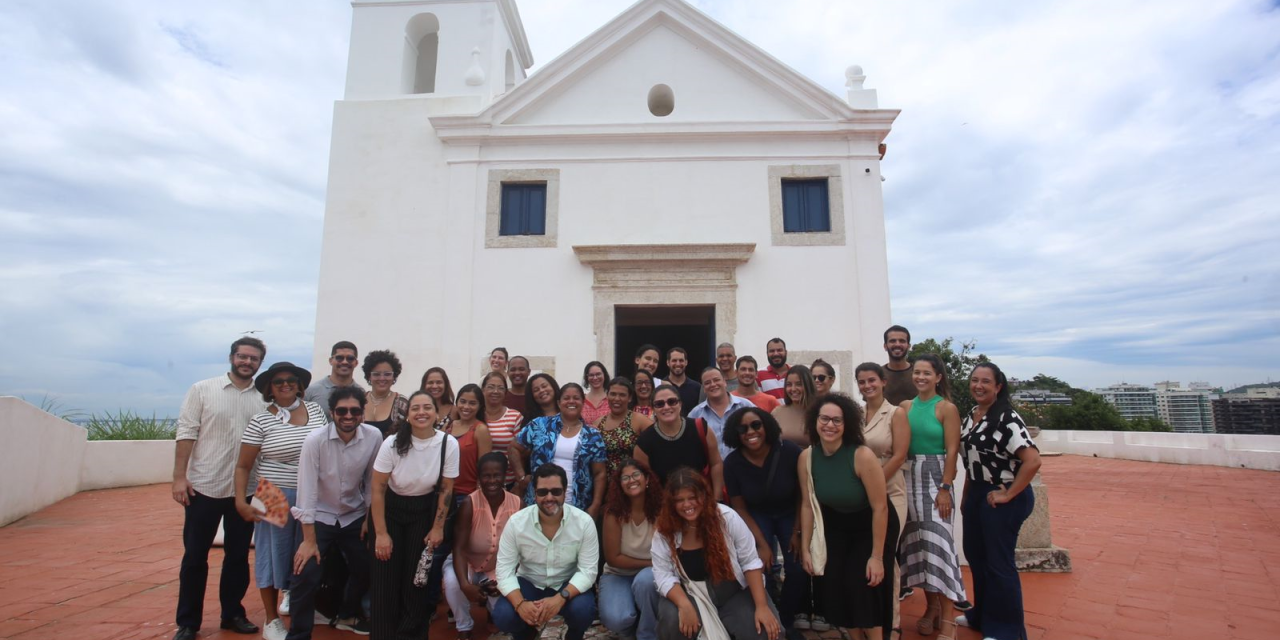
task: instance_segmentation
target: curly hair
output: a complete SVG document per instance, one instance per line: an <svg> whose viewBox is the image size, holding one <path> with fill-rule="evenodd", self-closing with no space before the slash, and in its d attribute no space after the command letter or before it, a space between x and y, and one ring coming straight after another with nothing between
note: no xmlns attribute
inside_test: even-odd
<svg viewBox="0 0 1280 640"><path fill-rule="evenodd" d="M606 515L612 516L622 520L629 518L631 510L630 499L624 492L621 485L621 475L626 468L633 468L641 472L644 476L647 484L644 496L644 510L646 520L652 523L656 520L662 507L663 497L662 485L659 479L649 466L632 458L628 458L623 461L614 472L610 475L604 509Z"/></svg>
<svg viewBox="0 0 1280 640"><path fill-rule="evenodd" d="M657 533L664 537L672 553L672 560L678 563L678 547L673 537L683 529L685 519L676 512L676 494L684 490L691 490L701 502L701 510L696 519L695 526L704 545L708 573L711 582L734 580L734 576L721 516L716 500L712 498L707 481L701 474L687 467L681 467L669 475L664 492L664 503L656 522Z"/></svg>
<svg viewBox="0 0 1280 640"><path fill-rule="evenodd" d="M402 458L408 454L412 444L412 428L409 424L409 419L407 415L397 423L392 426L390 432L395 436L394 447L397 454ZM414 399L420 396L424 396L429 399L437 412L439 411L439 405L438 400L424 390L416 390L408 398L408 404L412 405Z"/></svg>
<svg viewBox="0 0 1280 640"><path fill-rule="evenodd" d="M736 450L742 446L742 434L740 427L745 418L749 413L758 416L763 424L766 445L771 447L779 445L781 438L781 427L774 416L760 408L753 405L732 412L724 424L723 435L724 445Z"/></svg>
<svg viewBox="0 0 1280 640"><path fill-rule="evenodd" d="M832 392L818 397L810 408L806 411L805 420L805 431L811 442L816 445L821 441L817 429L817 422L821 408L828 404L835 404L841 411L844 422L841 445L857 447L865 444L865 438L863 432L863 414L858 404L848 395L836 392Z"/></svg>
<svg viewBox="0 0 1280 640"><path fill-rule="evenodd" d="M394 378L398 379L402 372L402 365L395 353L389 350L375 350L367 354L362 365L362 369L366 381L369 381L374 369L377 365L385 362L389 364L392 368Z"/></svg>

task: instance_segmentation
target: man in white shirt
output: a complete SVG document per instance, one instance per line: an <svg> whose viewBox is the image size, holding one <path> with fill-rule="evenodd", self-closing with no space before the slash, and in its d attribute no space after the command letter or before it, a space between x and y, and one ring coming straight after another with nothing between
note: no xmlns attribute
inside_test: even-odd
<svg viewBox="0 0 1280 640"><path fill-rule="evenodd" d="M583 511L564 502L567 479L565 470L551 462L539 467L533 474L535 503L511 516L501 535L496 563L497 588L505 597L497 600L492 613L493 620L500 630L513 636L513 640L532 640L539 629L555 615L562 615L568 628L564 640L581 640L595 618L597 609L593 588L598 570L599 550L594 520Z"/></svg>
<svg viewBox="0 0 1280 640"><path fill-rule="evenodd" d="M242 601L249 584L248 554L254 524L243 520L236 511L235 500L247 497L234 495L234 475L242 433L252 417L265 409L265 403L252 382L265 356L266 348L262 341L251 336L235 340L230 349L230 372L196 383L188 392L181 407L176 428L176 447L172 489L172 498L184 507L183 554L180 571L175 640L194 640L201 626L208 573L208 555L221 520L224 533L224 554L219 585L221 609L221 628L245 634L257 633L259 628L248 620Z"/></svg>
<svg viewBox="0 0 1280 640"><path fill-rule="evenodd" d="M334 627L368 636L370 626L363 614L361 601L369 585L370 558L364 540L372 489L372 469L382 438L377 428L362 422L366 400L364 391L353 387L339 387L330 396L330 409L335 421L308 434L303 444L299 463L297 501L292 513L302 526L303 539L294 558L294 582L291 591L291 622L287 640L310 640L314 623L315 599L322 577L321 558L330 547L337 547L346 561L350 573Z"/></svg>
<svg viewBox="0 0 1280 640"><path fill-rule="evenodd" d="M707 399L689 412L688 417L705 420L706 425L716 434L722 460L733 450L724 444L723 429L728 416L740 408L755 406L750 400L728 393L723 375L718 368L708 367L701 373L701 380Z"/></svg>

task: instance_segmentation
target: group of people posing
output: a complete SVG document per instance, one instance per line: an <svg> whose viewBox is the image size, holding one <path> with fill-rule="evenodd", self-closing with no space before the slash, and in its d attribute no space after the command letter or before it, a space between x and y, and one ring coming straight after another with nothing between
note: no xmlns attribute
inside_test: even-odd
<svg viewBox="0 0 1280 640"><path fill-rule="evenodd" d="M340 557L348 569L331 626L380 638L424 638L441 595L447 600L460 639L471 638L474 606L487 608L494 625L517 640L531 640L554 615L564 617L568 640L580 640L596 618L617 635L645 640L770 640L805 629L843 628L855 640L900 638L899 596L919 587L928 601L916 631L946 640L960 623L998 640L1026 638L1014 545L1035 498L1028 487L1040 464L1038 452L1011 403L1007 379L994 363L977 364L968 380L977 407L963 419L951 400L944 362L929 353L908 361L910 333L896 325L884 333L888 364L863 363L853 370L862 405L834 389L837 369L823 360L789 366L786 343L778 337L766 343L766 368L726 343L717 346L716 363L691 377L685 349L644 345L636 352L634 377L611 377L600 361L585 365L581 385L531 371L529 359L494 349L487 374L455 392L446 370L433 366L408 396L392 390L403 371L394 352L374 351L361 358L356 345L343 341L332 346L329 374L316 382L304 368L281 361L258 373L267 347L253 337L232 344L229 374L194 384L179 413L173 496L186 509L176 640L193 639L201 624L209 551L221 519L225 552L219 591L223 629L257 634L241 602L249 583L248 547L255 545L254 573L267 617L261 635L269 640L310 638L326 573L325 566ZM250 501L257 477L280 487L292 509L284 527L270 524ZM973 578L973 604L968 603L953 534L956 510L966 519L963 546ZM952 485L962 464L968 479L957 504ZM353 379L359 364L368 390ZM655 377L665 355L667 378Z"/></svg>

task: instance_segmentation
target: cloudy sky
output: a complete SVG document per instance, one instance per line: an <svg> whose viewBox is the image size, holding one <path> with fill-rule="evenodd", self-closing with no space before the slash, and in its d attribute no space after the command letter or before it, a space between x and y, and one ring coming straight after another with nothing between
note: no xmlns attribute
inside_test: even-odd
<svg viewBox="0 0 1280 640"><path fill-rule="evenodd" d="M916 335L972 340L1016 377L1045 372L1084 387L1168 379L1230 385L1280 379L1280 9L1275 2L1232 0L878 3L842 0L698 0L694 5L841 96L846 65L862 64L884 107L901 108L883 166L894 318ZM0 347L0 391L90 411L123 408L172 415L189 383L224 370L228 338L253 329L269 337L271 359L309 360L333 102L343 90L352 7L341 1L175 3L114 0L20 0L0 3ZM542 65L628 7L629 0L518 0L536 61Z"/></svg>

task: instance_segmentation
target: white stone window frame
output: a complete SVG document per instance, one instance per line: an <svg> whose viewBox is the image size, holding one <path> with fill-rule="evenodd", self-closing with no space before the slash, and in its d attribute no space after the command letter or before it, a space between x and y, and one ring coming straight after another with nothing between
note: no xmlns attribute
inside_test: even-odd
<svg viewBox="0 0 1280 640"><path fill-rule="evenodd" d="M558 212L560 181L560 169L515 169L511 170L491 169L488 174L486 213L486 248L552 248L558 246ZM503 183L510 184L529 184L546 183L546 202L545 233L541 235L500 235Z"/></svg>
<svg viewBox="0 0 1280 640"><path fill-rule="evenodd" d="M841 166L837 164L823 165L775 165L768 168L771 234L773 246L844 246L846 241L843 184ZM827 177L830 230L823 232L785 232L782 190L782 179L810 179Z"/></svg>

